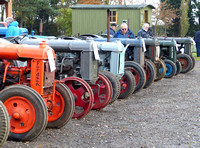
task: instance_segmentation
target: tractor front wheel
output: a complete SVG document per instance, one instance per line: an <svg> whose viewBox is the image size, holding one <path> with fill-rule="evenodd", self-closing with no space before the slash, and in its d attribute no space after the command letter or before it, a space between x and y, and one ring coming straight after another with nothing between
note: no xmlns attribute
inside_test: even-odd
<svg viewBox="0 0 200 148"><path fill-rule="evenodd" d="M163 79L166 73L166 66L163 60L161 58L160 60L155 62L156 68L156 76L155 81L158 81L162 79L162 77Z"/></svg>
<svg viewBox="0 0 200 148"><path fill-rule="evenodd" d="M93 105L92 109L98 109L98 110L102 109L107 106L110 102L112 97L113 90L112 85L108 78L104 75L101 73L99 73L99 78L94 85L91 85L92 89L94 93L94 107Z"/></svg>
<svg viewBox="0 0 200 148"><path fill-rule="evenodd" d="M0 135L0 147L2 146L7 139L8 137L10 126L10 121L8 113L5 107L1 101L0 102L0 120L1 118L0 123L0 132L1 130Z"/></svg>
<svg viewBox="0 0 200 148"><path fill-rule="evenodd" d="M193 63L192 64L191 71L195 66L195 57L194 59L193 55L190 55L191 58Z"/></svg>
<svg viewBox="0 0 200 148"><path fill-rule="evenodd" d="M120 83L117 77L112 73L108 71L101 71L102 75L103 74L108 78L112 85L113 90L112 97L110 103L111 104L118 99L118 98L120 94L120 90L121 88Z"/></svg>
<svg viewBox="0 0 200 148"><path fill-rule="evenodd" d="M78 77L68 77L64 79L63 80L68 87L72 93L74 97L75 103L75 110L73 116L73 118L75 118L79 119L85 116L89 113L92 108L94 100L94 95L90 86L87 82L82 79Z"/></svg>
<svg viewBox="0 0 200 148"><path fill-rule="evenodd" d="M45 129L47 125L48 119L47 107L43 99L36 91L31 88L27 86L21 85L13 85L6 88L0 92L1 100L4 104L7 110L10 117L10 128L9 139L19 141L31 141L38 137Z"/></svg>
<svg viewBox="0 0 200 148"><path fill-rule="evenodd" d="M129 71L125 71L123 76L122 76L120 80L121 86L121 90L120 94L119 99L124 99L128 97L132 94L133 94L134 91L136 86L135 78L133 74Z"/></svg>
<svg viewBox="0 0 200 148"><path fill-rule="evenodd" d="M155 64L149 60L145 60L145 67L144 67L146 74L146 82L144 88L146 88L150 86L154 81L156 76Z"/></svg>
<svg viewBox="0 0 200 148"><path fill-rule="evenodd" d="M176 74L175 75L181 74L180 73L182 69L181 64L177 59L176 64Z"/></svg>
<svg viewBox="0 0 200 148"><path fill-rule="evenodd" d="M144 86L146 82L146 74L142 66L139 64L133 61L126 61L125 64L125 69L131 72L132 72L133 76L134 75L136 82L136 87L134 93L135 93L142 89Z"/></svg>
<svg viewBox="0 0 200 148"><path fill-rule="evenodd" d="M174 62L170 60L166 59L164 60L167 70L165 76L165 78L173 78L171 77L175 76L176 72L176 66Z"/></svg>
<svg viewBox="0 0 200 148"><path fill-rule="evenodd" d="M190 56L186 54L179 54L178 53L177 58L180 62L182 67L181 73L186 73L190 71L193 65L193 64L192 60Z"/></svg>
<svg viewBox="0 0 200 148"><path fill-rule="evenodd" d="M64 84L60 83L56 83L55 88L56 92L55 93L55 98L47 101L48 107L48 122L47 127L52 128L60 128L66 124L72 118L74 111L75 105L74 101L74 97L72 93L68 87Z"/></svg>

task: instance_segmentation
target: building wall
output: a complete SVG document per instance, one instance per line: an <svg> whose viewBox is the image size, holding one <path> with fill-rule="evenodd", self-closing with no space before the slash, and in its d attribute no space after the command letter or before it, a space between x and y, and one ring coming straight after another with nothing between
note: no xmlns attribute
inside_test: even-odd
<svg viewBox="0 0 200 148"><path fill-rule="evenodd" d="M140 19L140 13L139 9L132 10L128 9L118 9L118 22L119 28L117 29L120 29L120 26L123 20L127 20L127 24L129 25L129 29L131 29L133 31L134 35L137 33L140 25L140 22L139 17Z"/></svg>
<svg viewBox="0 0 200 148"><path fill-rule="evenodd" d="M73 9L72 12L72 35L76 34L77 33L84 34L88 33L92 34L96 34L101 31L105 31L106 27L107 19L107 10L105 9Z"/></svg>
<svg viewBox="0 0 200 148"><path fill-rule="evenodd" d="M152 9L148 7L146 7L140 10L141 17L140 21L141 19L140 27L142 27L142 26L145 22L144 15L145 17L145 11L148 11L148 18L147 23L148 21L151 25L152 23L152 19L151 21L152 15Z"/></svg>
<svg viewBox="0 0 200 148"><path fill-rule="evenodd" d="M107 9L72 9L72 35L77 34L75 33L85 34L89 33L92 34L96 34L102 31L104 34L104 32L107 28ZM151 22L152 11L150 7L146 7L142 9L117 9L117 23L119 27L118 26L117 30L120 29L120 26L123 20L127 20L129 25L129 27L133 32L136 36L137 34L144 22L144 11L147 10L148 12L148 22L152 23Z"/></svg>

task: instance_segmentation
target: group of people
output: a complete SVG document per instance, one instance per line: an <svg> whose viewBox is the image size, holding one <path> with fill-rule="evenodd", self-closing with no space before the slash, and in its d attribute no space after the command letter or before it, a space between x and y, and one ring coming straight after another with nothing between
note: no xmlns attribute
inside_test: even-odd
<svg viewBox="0 0 200 148"><path fill-rule="evenodd" d="M110 31L110 35L111 35L115 38L130 38L134 39L135 37L134 33L129 29L127 24L126 23L122 23L119 30L116 33L117 26L118 28L117 24L113 23L112 25L111 23ZM144 24L140 30L138 31L137 36L137 37L148 38L154 37L154 34L151 27L150 27L149 23L144 23ZM106 29L105 34L107 34L107 30Z"/></svg>

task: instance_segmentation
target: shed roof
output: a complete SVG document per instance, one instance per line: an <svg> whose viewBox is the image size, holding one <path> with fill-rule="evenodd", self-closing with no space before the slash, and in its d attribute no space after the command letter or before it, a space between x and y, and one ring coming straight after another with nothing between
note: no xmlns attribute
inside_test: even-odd
<svg viewBox="0 0 200 148"><path fill-rule="evenodd" d="M149 6L151 9L155 9L155 7L153 5L149 4L143 4L127 5L91 5L81 4L77 4L73 6L70 8L75 9L141 9Z"/></svg>

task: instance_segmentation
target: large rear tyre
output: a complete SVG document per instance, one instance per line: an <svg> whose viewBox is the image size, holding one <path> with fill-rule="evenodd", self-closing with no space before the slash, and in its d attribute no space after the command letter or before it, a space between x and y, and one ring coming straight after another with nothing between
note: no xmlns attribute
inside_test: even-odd
<svg viewBox="0 0 200 148"><path fill-rule="evenodd" d="M106 71L101 71L102 75L103 74L108 78L112 85L113 91L112 97L110 103L111 104L118 99L118 98L120 94L121 87L120 83L118 79L115 75L110 72Z"/></svg>
<svg viewBox="0 0 200 148"><path fill-rule="evenodd" d="M136 82L136 87L134 93L135 93L142 89L144 86L146 82L146 74L142 66L137 63L133 61L126 61L125 64L125 69L129 71L131 71L135 78Z"/></svg>
<svg viewBox="0 0 200 148"><path fill-rule="evenodd" d="M178 53L177 58L180 62L182 67L182 69L181 73L186 73L190 71L192 67L193 63L191 57L189 55L185 54L179 54Z"/></svg>
<svg viewBox="0 0 200 148"><path fill-rule="evenodd" d="M136 86L135 78L131 72L129 71L125 71L124 74L120 80L121 85L121 89L119 97L119 99L124 99L128 97L133 94L134 91Z"/></svg>
<svg viewBox="0 0 200 148"><path fill-rule="evenodd" d="M48 114L48 122L47 127L52 128L60 128L65 125L66 125L68 121L72 118L74 112L75 104L74 98L72 93L68 87L64 84L60 83L56 83L55 88L56 92L55 93L55 98L50 100L48 100L48 109L49 107Z"/></svg>
<svg viewBox="0 0 200 148"><path fill-rule="evenodd" d="M155 80L156 72L155 68L154 63L148 60L145 60L145 65L144 69L146 73L146 82L144 88L146 88L150 86L154 81Z"/></svg>
<svg viewBox="0 0 200 148"><path fill-rule="evenodd" d="M162 79L162 77L163 79L166 73L166 66L163 60L161 58L160 60L155 62L156 68L156 76L155 81L158 81Z"/></svg>
<svg viewBox="0 0 200 148"><path fill-rule="evenodd" d="M101 73L99 73L99 79L96 81L95 85L91 85L92 89L94 93L94 104L92 108L93 109L101 110L102 109L108 105L110 103L113 91L112 85L108 78L104 75Z"/></svg>
<svg viewBox="0 0 200 148"><path fill-rule="evenodd" d="M82 118L88 114L92 108L94 100L94 96L92 90L90 86L87 82L80 78L76 77L68 77L62 80L62 81L66 82L65 83L71 91L74 97L75 101L75 110L73 116L73 118L77 118L78 119Z"/></svg>
<svg viewBox="0 0 200 148"><path fill-rule="evenodd" d="M5 107L1 101L0 102L0 147L2 146L7 139L8 137L10 126L10 121L8 113Z"/></svg>
<svg viewBox="0 0 200 148"><path fill-rule="evenodd" d="M166 59L164 61L167 68L166 75L165 73L165 78L173 78L171 77L175 76L176 72L176 66L174 62L170 60Z"/></svg>
<svg viewBox="0 0 200 148"><path fill-rule="evenodd" d="M9 139L19 141L31 141L38 137L45 129L47 125L48 119L47 107L43 99L36 91L31 88L27 86L21 85L13 85L6 88L0 92L1 100L4 104L7 109L8 112L11 119L10 120L10 128Z"/></svg>

